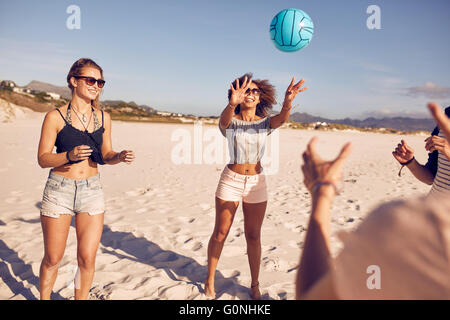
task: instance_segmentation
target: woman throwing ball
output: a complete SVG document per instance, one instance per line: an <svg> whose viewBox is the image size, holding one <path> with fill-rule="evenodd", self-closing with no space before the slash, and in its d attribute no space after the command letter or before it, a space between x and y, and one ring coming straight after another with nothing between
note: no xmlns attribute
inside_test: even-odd
<svg viewBox="0 0 450 320"><path fill-rule="evenodd" d="M251 298L260 299L259 282L259 275L261 255L261 248L260 235L267 204L267 194L265 176L260 162L264 153L266 137L275 129L279 127L288 120L293 101L298 93L304 91L307 87L301 88L304 82L303 78L296 85L294 77L286 91L282 110L278 115L270 117L268 112L275 103L275 88L266 80L252 80L252 74L246 74L240 78L235 80L228 91L229 103L221 114L219 122L219 130L228 141L230 156L230 162L222 172L215 196L216 216L214 230L208 244L208 274L205 283L205 295L215 298L214 276L221 253L240 201L242 200L245 234L247 245L247 252L251 275Z"/></svg>
<svg viewBox="0 0 450 320"><path fill-rule="evenodd" d="M121 162L130 163L134 160L134 152L127 150L117 153L113 151L111 141L111 120L109 114L98 109L99 96L105 83L102 68L90 59L79 59L72 66L67 76L68 85L72 92L72 99L67 105L48 112L43 122L38 152L38 163L43 168L51 168L43 194L41 209L41 222L44 239L44 255L40 269L40 299L49 299L56 279L59 264L64 254L67 239L72 216L75 216L77 241L77 257L79 270L75 278L75 299L87 299L94 274L95 259L102 232L105 207L103 193L98 171L98 164L117 164ZM52 151L56 145L56 154Z"/></svg>

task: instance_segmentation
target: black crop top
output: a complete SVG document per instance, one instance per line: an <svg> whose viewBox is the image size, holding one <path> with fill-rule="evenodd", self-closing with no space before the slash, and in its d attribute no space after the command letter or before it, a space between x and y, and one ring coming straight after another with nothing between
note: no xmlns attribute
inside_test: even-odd
<svg viewBox="0 0 450 320"><path fill-rule="evenodd" d="M58 132L55 143L57 153L68 152L78 145L87 145L93 150L89 158L93 161L101 165L105 165L101 152L101 146L103 141L103 137L104 127L103 110L102 113L102 126L96 130L92 132L82 131L72 126L66 119L62 114L59 109L56 109L64 120L65 121L65 125L62 130ZM82 160L76 161L70 161L69 164L81 162ZM69 103L68 109L70 109L70 105ZM93 107L92 109L93 113L94 111Z"/></svg>

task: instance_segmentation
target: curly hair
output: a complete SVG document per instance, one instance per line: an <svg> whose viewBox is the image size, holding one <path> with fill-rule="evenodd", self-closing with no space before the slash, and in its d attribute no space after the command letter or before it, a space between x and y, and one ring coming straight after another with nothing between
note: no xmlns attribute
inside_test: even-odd
<svg viewBox="0 0 450 320"><path fill-rule="evenodd" d="M253 73L246 73L238 79L240 87L243 83L246 76L248 80L252 79L252 81L259 89L261 91L260 98L260 103L257 105L255 114L261 117L266 117L270 114L268 111L272 109L274 104L276 104L275 93L275 87L268 82L268 80L258 80L260 79L253 80ZM240 104L235 109L235 114L240 114ZM232 92L230 88L228 91L228 99L230 99ZM233 86L235 89L235 84L233 81Z"/></svg>
<svg viewBox="0 0 450 320"><path fill-rule="evenodd" d="M82 69L85 67L93 67L99 70L101 74L101 78L103 79L103 71L101 67L91 59L87 58L81 58L76 61L73 64L68 73L67 78L68 87L71 89L73 95L73 92L74 88L70 82L70 79L73 77L82 75ZM91 105L97 108L98 108L99 104L99 97L98 95L96 99L91 101Z"/></svg>

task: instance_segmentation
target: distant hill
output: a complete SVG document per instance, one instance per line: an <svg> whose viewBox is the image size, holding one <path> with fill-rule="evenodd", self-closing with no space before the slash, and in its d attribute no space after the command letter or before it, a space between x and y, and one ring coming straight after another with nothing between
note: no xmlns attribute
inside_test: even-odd
<svg viewBox="0 0 450 320"><path fill-rule="evenodd" d="M332 124L340 124L360 128L387 128L403 131L431 131L435 126L433 119L401 117L387 117L380 119L372 117L361 120L348 118L342 119L328 119L323 117L315 116L302 112L296 112L291 114L289 120L301 123L307 123L324 122ZM101 106L107 111L112 113L113 117L132 117L136 118L149 117L155 117L157 110L147 105L137 105L134 101L128 102L120 100L106 100L100 102ZM71 96L71 90L67 87L57 86L39 81L33 80L25 87L33 90L40 91L53 92L58 94L65 99L70 100ZM4 92L3 98L17 104L27 106L36 111L46 111L51 108L47 102L45 105L38 105L33 101L20 101L25 99L16 94L8 93Z"/></svg>
<svg viewBox="0 0 450 320"><path fill-rule="evenodd" d="M34 80L27 85L25 87L32 90L40 91L51 92L59 94L62 98L66 99L70 99L71 97L71 90L67 87L57 86L47 83Z"/></svg>
<svg viewBox="0 0 450 320"><path fill-rule="evenodd" d="M427 131L431 131L436 125L433 119L420 119L404 117L397 117L377 119L378 118L371 117L361 120L347 118L343 119L329 119L313 116L306 113L301 113L298 112L291 114L289 120L302 123L317 122L323 122L341 124L347 125L359 128L389 128L404 131L417 131L422 130Z"/></svg>
<svg viewBox="0 0 450 320"><path fill-rule="evenodd" d="M128 102L127 102L120 100L105 100L100 102L103 105L107 105L113 107L121 107L119 106L125 107L125 106L133 108L139 108L149 113L155 113L157 110L149 106L145 105L137 105L134 101Z"/></svg>

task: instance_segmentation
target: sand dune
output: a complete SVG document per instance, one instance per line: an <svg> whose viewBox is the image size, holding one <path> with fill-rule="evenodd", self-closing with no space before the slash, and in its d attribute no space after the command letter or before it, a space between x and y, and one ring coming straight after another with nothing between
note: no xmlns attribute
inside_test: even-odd
<svg viewBox="0 0 450 320"><path fill-rule="evenodd" d="M106 201L105 225L96 263L96 271L90 299L206 299L202 289L207 267L207 245L214 223L214 193L225 162L217 164L174 164L170 154L176 144L172 139L173 132L178 129L186 130L194 136L194 125L184 124L128 123L113 121L113 146L115 150L130 148L135 151L136 159L132 165L102 166L100 170ZM399 166L390 153L402 137L416 150L416 158L422 163L426 161L423 136L402 136L354 132L323 132L287 129L280 129L279 134L279 171L268 177L269 200L262 232L262 255L260 280L263 299L294 299L295 274L306 230L310 207L310 202L300 169L301 153L312 136L317 135L319 152L326 158L334 157L345 142L352 141L355 149L346 164L343 193L335 199L332 215L333 255L339 251L340 245L337 235L339 231L354 229L371 209L381 201L428 192L430 187L417 182L406 169L401 179L397 175ZM0 124L0 142L3 152L0 162L1 197L0 204L0 299L38 299L39 268L43 253L43 242L38 210L48 171L38 167L36 156L43 114L35 115ZM250 275L246 253L242 209L240 205L221 258L216 275L216 291L218 299L249 299ZM73 299L73 279L76 268L76 233L72 226L54 290L54 299ZM220 135L216 126L204 126L204 130L213 129Z"/></svg>

